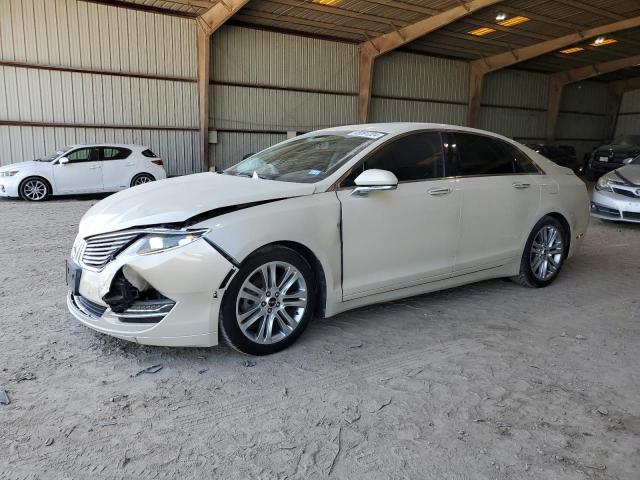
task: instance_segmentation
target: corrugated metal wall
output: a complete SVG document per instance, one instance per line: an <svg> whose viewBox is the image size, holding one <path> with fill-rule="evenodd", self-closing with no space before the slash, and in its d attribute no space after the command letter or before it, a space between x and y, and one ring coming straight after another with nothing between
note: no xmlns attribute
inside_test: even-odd
<svg viewBox="0 0 640 480"><path fill-rule="evenodd" d="M195 23L187 19L70 0L0 0L0 63L0 115L0 143L5 147L0 162L10 163L38 157L63 144L90 142L130 142L147 144L165 159L169 173L174 175L192 172L197 164L195 133L197 126L197 108Z"/></svg>
<svg viewBox="0 0 640 480"><path fill-rule="evenodd" d="M220 168L225 168L239 161L243 155L285 139L287 130L302 132L336 125L354 123L356 116L356 105L358 53L355 45L233 26L224 26L212 37L211 79L211 128L218 130L218 143L210 147L210 162Z"/></svg>
<svg viewBox="0 0 640 480"><path fill-rule="evenodd" d="M640 90L634 90L625 93L623 97L620 109L620 112L616 126L616 136L631 134L640 134Z"/></svg>

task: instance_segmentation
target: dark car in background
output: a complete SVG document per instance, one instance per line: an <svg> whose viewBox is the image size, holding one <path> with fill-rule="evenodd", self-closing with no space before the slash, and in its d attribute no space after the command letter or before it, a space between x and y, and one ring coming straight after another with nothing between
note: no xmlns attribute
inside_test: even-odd
<svg viewBox="0 0 640 480"><path fill-rule="evenodd" d="M557 164L564 167L570 168L577 175L581 174L584 166L582 162L578 161L574 147L566 145L556 145L544 143L536 143L534 144L528 144L527 146Z"/></svg>
<svg viewBox="0 0 640 480"><path fill-rule="evenodd" d="M586 176L588 180L595 180L602 175L630 163L634 158L640 154L640 135L626 135L620 137L610 144L599 146L593 151L586 167Z"/></svg>

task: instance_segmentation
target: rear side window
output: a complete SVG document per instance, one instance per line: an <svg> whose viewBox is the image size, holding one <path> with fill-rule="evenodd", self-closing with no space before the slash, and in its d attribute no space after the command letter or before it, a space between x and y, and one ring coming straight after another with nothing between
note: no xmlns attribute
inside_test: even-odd
<svg viewBox="0 0 640 480"><path fill-rule="evenodd" d="M514 166L512 158L498 143L491 138L479 135L455 132L455 145L454 147L458 154L457 159L457 175L462 176L497 175L514 173Z"/></svg>
<svg viewBox="0 0 640 480"><path fill-rule="evenodd" d="M149 149L147 149L142 152L143 157L144 156L150 158L158 158L158 156L153 152Z"/></svg>
<svg viewBox="0 0 640 480"><path fill-rule="evenodd" d="M534 163L527 155L514 145L500 140L494 140L505 152L505 154L509 156L513 163L515 173L522 174L536 174L541 172Z"/></svg>
<svg viewBox="0 0 640 480"><path fill-rule="evenodd" d="M109 147L101 148L101 160L120 160L128 158L131 153L131 150L123 148Z"/></svg>
<svg viewBox="0 0 640 480"><path fill-rule="evenodd" d="M370 169L381 169L393 172L400 182L423 180L444 177L443 151L441 137L438 132L420 132L404 136L395 140L391 140L367 157L361 164L357 166L341 186L353 186L355 178L364 171Z"/></svg>

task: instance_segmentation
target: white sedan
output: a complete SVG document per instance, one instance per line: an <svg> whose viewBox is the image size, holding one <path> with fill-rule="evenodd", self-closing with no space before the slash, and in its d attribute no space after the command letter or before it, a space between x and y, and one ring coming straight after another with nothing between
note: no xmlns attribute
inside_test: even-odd
<svg viewBox="0 0 640 480"><path fill-rule="evenodd" d="M53 195L62 195L107 192L114 192L134 186L166 178L162 160L147 147L136 145L105 144L101 145L72 145L37 160L13 164L0 168L0 197L18 197L30 201L42 201Z"/></svg>
<svg viewBox="0 0 640 480"><path fill-rule="evenodd" d="M588 195L584 184L569 169L558 166L533 151L509 139L484 131L447 125L398 123L348 126L312 132L281 143L256 154L219 174L206 173L176 178L116 194L96 204L83 216L67 267L68 307L74 316L94 330L143 344L178 346L216 346L220 336L239 351L259 355L280 351L298 338L313 317L329 317L349 309L498 277L509 277L528 287L545 287L557 277L565 260L577 251L588 225Z"/></svg>

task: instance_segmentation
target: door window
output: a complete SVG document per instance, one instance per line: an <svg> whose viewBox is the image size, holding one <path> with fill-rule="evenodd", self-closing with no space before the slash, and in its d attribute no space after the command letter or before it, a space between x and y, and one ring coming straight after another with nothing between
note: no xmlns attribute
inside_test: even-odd
<svg viewBox="0 0 640 480"><path fill-rule="evenodd" d="M123 148L110 147L100 148L101 152L101 160L105 161L112 160L122 160L127 158L131 155L131 150Z"/></svg>
<svg viewBox="0 0 640 480"><path fill-rule="evenodd" d="M74 151L67 155L67 157L71 163L75 163L93 161L97 161L97 153L95 148L83 148Z"/></svg>
<svg viewBox="0 0 640 480"><path fill-rule="evenodd" d="M355 167L347 178L343 181L342 186L354 186L355 178L364 171L370 169L381 169L393 172L400 182L424 180L444 177L443 151L441 137L438 132L418 132L388 142L368 156L362 163Z"/></svg>
<svg viewBox="0 0 640 480"><path fill-rule="evenodd" d="M512 158L502 149L496 141L489 137L473 134L455 132L455 148L458 152L457 171L457 175L462 176L480 176L489 175L514 174L514 167Z"/></svg>
<svg viewBox="0 0 640 480"><path fill-rule="evenodd" d="M510 143L498 140L495 140L509 157L513 163L515 173L520 174L538 174L540 171L533 161L523 152L518 148Z"/></svg>

